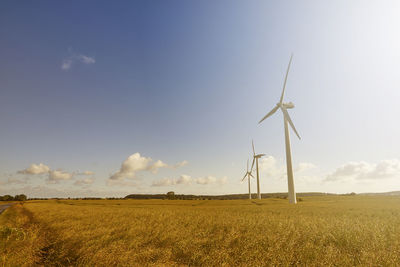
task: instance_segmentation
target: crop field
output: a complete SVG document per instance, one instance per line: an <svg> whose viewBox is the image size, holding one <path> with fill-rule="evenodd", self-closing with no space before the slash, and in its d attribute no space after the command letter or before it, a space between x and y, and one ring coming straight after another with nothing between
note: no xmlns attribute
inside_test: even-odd
<svg viewBox="0 0 400 267"><path fill-rule="evenodd" d="M400 198L385 196L328 196L324 197L306 197L296 205L290 205L284 199L246 200L64 200L28 201L22 204L17 204L5 211L0 217L0 261L3 266L67 265L74 266L185 266L269 266L273 265L328 266L396 266L400 265Z"/></svg>

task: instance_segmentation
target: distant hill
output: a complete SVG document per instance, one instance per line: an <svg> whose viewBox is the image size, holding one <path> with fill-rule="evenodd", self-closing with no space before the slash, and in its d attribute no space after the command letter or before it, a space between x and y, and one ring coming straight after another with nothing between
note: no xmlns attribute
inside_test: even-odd
<svg viewBox="0 0 400 267"><path fill-rule="evenodd" d="M400 191L392 191L390 192L374 193L361 193L357 195L378 195L393 196L400 196Z"/></svg>
<svg viewBox="0 0 400 267"><path fill-rule="evenodd" d="M194 195L174 194L173 199L191 200L195 199L214 200L227 200L244 199L248 199L248 194L239 194L217 195ZM167 196L167 194L131 194L126 196L125 195L125 199L167 199L172 196ZM262 193L262 198L287 198L288 194L286 193ZM316 192L309 192L305 193L297 193L297 197L316 196L337 195L335 194L324 193ZM257 195L253 193L251 198L256 199Z"/></svg>

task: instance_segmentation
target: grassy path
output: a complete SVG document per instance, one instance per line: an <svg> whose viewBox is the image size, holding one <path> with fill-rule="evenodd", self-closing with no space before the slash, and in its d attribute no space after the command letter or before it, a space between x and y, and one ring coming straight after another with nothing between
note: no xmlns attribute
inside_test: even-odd
<svg viewBox="0 0 400 267"><path fill-rule="evenodd" d="M60 252L59 248L61 240L58 233L45 222L40 222L35 218L33 213L27 209L21 204L2 205L4 213L0 218L0 266L75 266L74 261L76 258L73 254L66 255Z"/></svg>
<svg viewBox="0 0 400 267"><path fill-rule="evenodd" d="M2 214L5 210L13 205L13 203L8 203L10 204L6 204L0 205L0 214Z"/></svg>

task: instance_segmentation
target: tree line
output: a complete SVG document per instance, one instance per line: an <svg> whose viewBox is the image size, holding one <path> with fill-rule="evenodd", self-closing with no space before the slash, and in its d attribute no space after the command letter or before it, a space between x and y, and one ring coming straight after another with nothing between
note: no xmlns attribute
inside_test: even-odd
<svg viewBox="0 0 400 267"><path fill-rule="evenodd" d="M12 195L6 195L0 196L0 201L25 201L27 200L27 196L23 194L19 194L21 195L10 196Z"/></svg>

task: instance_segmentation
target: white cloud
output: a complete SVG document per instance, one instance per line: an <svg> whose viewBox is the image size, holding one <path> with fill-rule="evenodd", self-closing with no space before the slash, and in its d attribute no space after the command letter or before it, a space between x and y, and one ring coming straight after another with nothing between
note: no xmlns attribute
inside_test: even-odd
<svg viewBox="0 0 400 267"><path fill-rule="evenodd" d="M155 161L157 162L152 163L153 160L149 157L143 157L138 153L134 153L127 158L121 165L120 170L110 176L109 180L121 180L125 178L135 178L137 173L143 171L149 171L153 173L157 173L160 168L170 168L175 169L182 166L186 165L188 163L185 161L171 166L167 164L160 160Z"/></svg>
<svg viewBox="0 0 400 267"><path fill-rule="evenodd" d="M202 177L195 179L194 179L196 183L202 185L217 184L222 185L227 183L227 177L225 176L221 178L217 178L213 176L205 176L207 177Z"/></svg>
<svg viewBox="0 0 400 267"><path fill-rule="evenodd" d="M39 164L32 164L27 168L23 170L16 172L19 174L31 175L48 174L47 182L50 183L58 183L59 181L63 181L70 180L76 175L89 176L93 176L95 172L89 171L71 173L60 170L51 170L50 167L42 163ZM84 183L88 184L91 178L87 178L89 179L85 179L80 183ZM9 178L9 183L10 183L14 180L10 180Z"/></svg>
<svg viewBox="0 0 400 267"><path fill-rule="evenodd" d="M259 166L260 172L262 176L266 175L267 177L278 180L286 179L287 175L287 170L285 162L279 162L272 156L267 156L259 159ZM318 167L311 163L306 162L302 162L294 167L293 171L295 176L296 181L300 181L306 183L315 183L318 181L322 181L317 176L313 175L309 175L310 172ZM254 169L255 171L255 166Z"/></svg>
<svg viewBox="0 0 400 267"><path fill-rule="evenodd" d="M76 174L78 175L82 175L89 176L94 175L94 172L92 171L86 171L82 172Z"/></svg>
<svg viewBox="0 0 400 267"><path fill-rule="evenodd" d="M277 160L272 156L268 156L261 158L259 161L259 166L260 172L261 172L265 175L272 177L278 178L282 178L286 176L287 171L286 170L286 164L284 163L278 164ZM303 163L300 163L295 167L293 171L296 173L304 172L316 168L314 164L306 162L301 162ZM255 167L254 165L254 169L255 171Z"/></svg>
<svg viewBox="0 0 400 267"><path fill-rule="evenodd" d="M27 168L23 170L17 172L17 173L22 174L35 175L48 173L50 170L50 168L42 163L38 164L31 164L30 167Z"/></svg>
<svg viewBox="0 0 400 267"><path fill-rule="evenodd" d="M75 181L74 184L75 185L80 186L84 185L82 186L87 186L92 184L94 181L94 179L92 178L86 178L84 179Z"/></svg>
<svg viewBox="0 0 400 267"><path fill-rule="evenodd" d="M96 62L94 58L87 56L83 55L79 55L77 56L79 60L83 63L88 64L94 64Z"/></svg>
<svg viewBox="0 0 400 267"><path fill-rule="evenodd" d="M188 175L182 175L177 179L176 183L179 184L190 184L192 182L192 178Z"/></svg>
<svg viewBox="0 0 400 267"><path fill-rule="evenodd" d="M218 183L222 185L227 184L228 180L228 177L225 176L221 178L218 180Z"/></svg>
<svg viewBox="0 0 400 267"><path fill-rule="evenodd" d="M168 167L168 164L165 163L160 160L158 160L153 164L148 166L147 169L148 170L152 172L153 173L157 173L159 168L164 168Z"/></svg>
<svg viewBox="0 0 400 267"><path fill-rule="evenodd" d="M301 163L300 162L295 170L295 172L302 172L317 168L314 164L305 162Z"/></svg>
<svg viewBox="0 0 400 267"><path fill-rule="evenodd" d="M276 159L272 156L268 156L261 158L259 161L259 169L263 174L269 176L267 177L282 178L286 175L286 166L282 165L278 166ZM256 167L254 163L254 171Z"/></svg>
<svg viewBox="0 0 400 267"><path fill-rule="evenodd" d="M113 186L128 187L134 187L139 188L141 185L142 184L136 181L129 180L125 180L121 179L115 180L108 179L106 182L107 187L108 186Z"/></svg>
<svg viewBox="0 0 400 267"><path fill-rule="evenodd" d="M135 178L137 172L142 171L148 169L148 164L153 160L150 158L142 157L139 152L134 154L130 155L122 164L119 171L114 174L109 178L112 180L116 180L126 178Z"/></svg>
<svg viewBox="0 0 400 267"><path fill-rule="evenodd" d="M188 161L184 160L184 161L178 163L172 166L173 169L176 169L184 166L188 164Z"/></svg>
<svg viewBox="0 0 400 267"><path fill-rule="evenodd" d="M191 176L187 175L182 175L178 178L163 178L159 180L153 181L152 186L166 186L182 184L191 184L194 180Z"/></svg>
<svg viewBox="0 0 400 267"><path fill-rule="evenodd" d="M71 180L74 174L59 170L55 170L53 171L49 171L48 182L51 183L57 183L60 181L67 180Z"/></svg>
<svg viewBox="0 0 400 267"><path fill-rule="evenodd" d="M63 61L61 66L62 70L69 70L71 68L72 64L72 60L70 59L67 59L63 60Z"/></svg>
<svg viewBox="0 0 400 267"><path fill-rule="evenodd" d="M79 62L85 64L93 64L96 62L95 58L81 54L76 54L71 51L73 50L69 50L70 56L62 60L61 69L65 71L67 71L76 63L74 62Z"/></svg>
<svg viewBox="0 0 400 267"><path fill-rule="evenodd" d="M217 182L217 178L213 176L207 176L205 177L201 177L196 179L196 183L199 184L204 185L211 184L215 184Z"/></svg>
<svg viewBox="0 0 400 267"><path fill-rule="evenodd" d="M201 185L217 184L222 185L227 183L227 177L217 178L213 176L208 176L196 178L192 178L191 176L187 175L181 175L178 179L174 178L164 178L159 180L153 181L152 186L164 186L179 185L183 184L186 185L195 183Z"/></svg>
<svg viewBox="0 0 400 267"><path fill-rule="evenodd" d="M0 185L4 185L17 184L25 184L28 182L25 180L21 180L14 177L8 177L8 178L4 180L0 180Z"/></svg>
<svg viewBox="0 0 400 267"><path fill-rule="evenodd" d="M153 164L149 166L148 165L148 170L152 172L153 173L157 173L158 171L158 169L162 168L177 169L184 166L188 164L188 161L185 160L174 165L169 165L165 163L160 160L158 160Z"/></svg>
<svg viewBox="0 0 400 267"><path fill-rule="evenodd" d="M162 179L155 181L153 181L152 186L168 186L175 185L177 184L177 180L173 178L162 178Z"/></svg>
<svg viewBox="0 0 400 267"><path fill-rule="evenodd" d="M375 164L361 161L362 162L350 162L345 164L338 168L333 172L326 177L325 181L337 181L360 180L369 180L382 179L395 178L400 177L400 160L396 159L390 160L383 160Z"/></svg>

